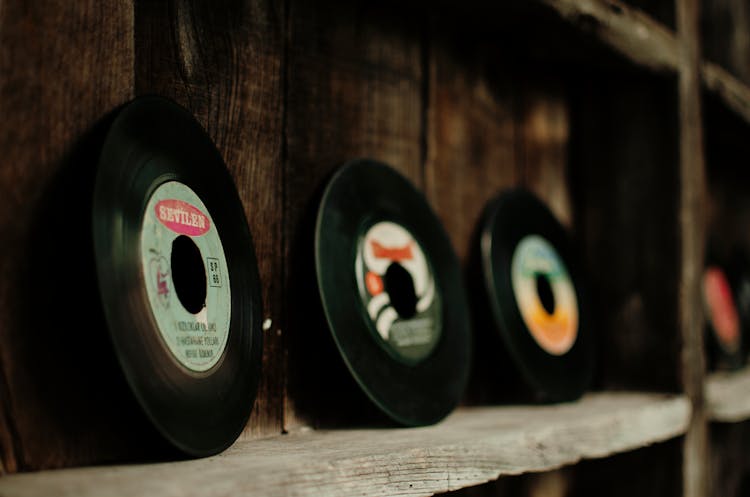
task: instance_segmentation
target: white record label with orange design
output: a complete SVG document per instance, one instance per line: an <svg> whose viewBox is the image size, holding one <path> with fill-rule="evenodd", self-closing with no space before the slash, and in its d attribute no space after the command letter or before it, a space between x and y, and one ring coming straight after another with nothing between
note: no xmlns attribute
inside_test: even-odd
<svg viewBox="0 0 750 497"><path fill-rule="evenodd" d="M386 220L375 224L368 229L361 241L357 257L356 272L361 298L377 334L391 352L404 361L414 363L427 357L437 343L440 333L440 300L435 288L435 283L429 263L422 249L410 232L398 224Z"/></svg>
<svg viewBox="0 0 750 497"><path fill-rule="evenodd" d="M567 270L556 250L549 242L539 235L528 235L519 242L513 254L511 272L513 290L520 313L527 328L538 345L549 354L558 356L563 355L571 349L577 339L579 320L578 305L575 289Z"/></svg>

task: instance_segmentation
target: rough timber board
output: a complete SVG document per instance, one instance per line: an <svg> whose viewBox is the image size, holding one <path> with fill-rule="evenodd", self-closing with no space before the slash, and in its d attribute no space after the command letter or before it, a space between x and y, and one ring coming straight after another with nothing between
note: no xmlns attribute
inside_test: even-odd
<svg viewBox="0 0 750 497"><path fill-rule="evenodd" d="M637 65L659 72L677 72L680 47L675 33L671 30L640 10L618 0L537 0L542 4L552 9L565 21L594 36L603 43L609 46ZM716 63L704 61L701 67L702 85L709 91L719 96L726 106L750 123L750 87Z"/></svg>
<svg viewBox="0 0 750 497"><path fill-rule="evenodd" d="M719 96L726 106L740 116L747 122L750 123L750 87L749 87L716 64L708 62L704 62L702 66L702 74L703 86L711 92Z"/></svg>
<svg viewBox="0 0 750 497"><path fill-rule="evenodd" d="M538 0L543 4L553 9L560 17L584 31L588 32L626 57L636 64L659 72L676 72L678 66L679 46L674 32L653 19L648 15L618 0Z"/></svg>
<svg viewBox="0 0 750 497"><path fill-rule="evenodd" d="M737 372L723 372L710 374L706 383L706 391L708 416L711 421L728 422L737 422L750 419L750 367Z"/></svg>
<svg viewBox="0 0 750 497"><path fill-rule="evenodd" d="M635 393L600 393L588 395L577 403L529 407L521 406L462 408L438 425L424 428L306 431L252 441L240 441L221 455L199 460L156 464L73 469L15 475L0 479L0 496L71 495L122 496L337 495L428 495L483 483L504 475L547 470L576 462L585 458L595 458L634 449L683 434L690 415L685 397Z"/></svg>

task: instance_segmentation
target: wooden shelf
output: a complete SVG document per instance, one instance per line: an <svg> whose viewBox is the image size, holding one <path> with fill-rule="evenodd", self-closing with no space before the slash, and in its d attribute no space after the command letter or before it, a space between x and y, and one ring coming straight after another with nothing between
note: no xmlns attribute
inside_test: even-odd
<svg viewBox="0 0 750 497"><path fill-rule="evenodd" d="M554 10L560 18L581 30L590 34L635 64L653 71L676 74L679 70L680 44L674 31L668 28L641 11L617 0L537 0L542 4ZM701 68L702 85L710 92L718 96L723 103L750 124L750 88L727 71L715 63L704 61Z"/></svg>
<svg viewBox="0 0 750 497"><path fill-rule="evenodd" d="M636 64L657 71L677 73L679 65L679 46L674 32L638 9L633 8L622 2L613 0L538 0L543 4L553 9L563 19L582 31L591 34Z"/></svg>
<svg viewBox="0 0 750 497"><path fill-rule="evenodd" d="M483 483L505 475L548 470L589 458L599 458L673 438L684 433L690 416L689 404L685 397L638 393L595 393L575 403L542 406L464 407L436 426L411 429L372 429L307 431L252 441L240 441L220 455L204 459L156 464L72 469L14 475L0 479L0 493L4 496L68 495L72 496L203 495L428 495Z"/></svg>
<svg viewBox="0 0 750 497"><path fill-rule="evenodd" d="M702 76L703 84L707 90L717 95L726 106L737 114L747 122L750 123L750 88L718 65L710 62L704 62L702 68Z"/></svg>
<svg viewBox="0 0 750 497"><path fill-rule="evenodd" d="M706 386L707 406L709 419L720 422L737 422L750 419L750 366L740 371L713 373L707 379Z"/></svg>

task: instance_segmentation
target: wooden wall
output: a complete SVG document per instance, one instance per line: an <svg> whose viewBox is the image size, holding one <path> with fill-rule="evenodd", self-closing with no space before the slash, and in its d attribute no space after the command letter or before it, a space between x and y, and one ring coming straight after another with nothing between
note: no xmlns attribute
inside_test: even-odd
<svg viewBox="0 0 750 497"><path fill-rule="evenodd" d="M256 404L243 437L258 437L321 424L332 410L345 409L350 399L321 381L324 357L332 357L327 331L307 302L306 231L309 227L309 208L326 177L344 161L364 155L390 163L426 192L468 272L474 230L483 204L504 187L525 186L541 196L570 230L588 275L599 343L595 388L635 388L675 391L680 385L678 307L678 161L675 80L668 76L635 74L613 54L605 53L607 70L594 72L581 63L579 49L600 53L585 40L540 21L533 37L506 12L490 10L508 30L503 32L463 10L431 9L420 3L265 1L259 0L78 2L2 0L0 14L0 250L0 461L5 472L165 457L152 434L133 411L122 383L99 385L90 378L114 363L98 321L78 318L96 312L96 295L69 296L68 273L55 274L56 282L34 267L38 256L75 253L84 266L83 241L58 232L53 238L36 218L54 206L75 205L83 214L85 202L66 193L71 183L88 184L93 170L69 165L79 159L93 163L95 147L84 138L100 134L110 113L136 95L155 93L175 99L194 113L219 148L236 182L256 245L263 287L264 317L272 322L264 337L263 374ZM46 338L49 333L72 338L79 332L91 337L85 360L75 361L76 347ZM496 378L475 375L464 403L481 402L470 392L498 390ZM573 47L568 61L544 53L560 54L558 33ZM35 315L55 309L60 320L39 321Z"/></svg>

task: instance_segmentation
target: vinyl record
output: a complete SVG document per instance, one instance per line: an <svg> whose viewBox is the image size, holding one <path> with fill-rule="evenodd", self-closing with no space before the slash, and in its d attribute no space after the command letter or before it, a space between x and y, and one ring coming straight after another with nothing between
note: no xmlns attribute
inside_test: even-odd
<svg viewBox="0 0 750 497"><path fill-rule="evenodd" d="M126 379L148 417L167 440L188 455L203 456L217 453L232 444L246 424L254 401L260 369L261 351L261 306L259 280L253 244L240 199L225 164L205 131L185 109L164 98L153 96L135 99L121 110L109 130L100 156L93 201L93 231L96 266L101 298L111 338Z"/></svg>
<svg viewBox="0 0 750 497"><path fill-rule="evenodd" d="M713 370L734 370L742 366L744 357L742 339L742 327L734 293L727 274L721 265L714 263L710 263L704 269L702 280L702 287L706 325L707 351L709 368Z"/></svg>
<svg viewBox="0 0 750 497"><path fill-rule="evenodd" d="M503 347L514 371L535 399L548 402L573 400L581 396L589 386L593 368L593 352L591 332L589 328L586 297L565 230L544 204L531 193L521 189L505 191L490 202L486 208L481 227L480 241L481 263L490 316Z"/></svg>
<svg viewBox="0 0 750 497"><path fill-rule="evenodd" d="M727 246L726 238L717 233L710 233L706 247L706 260L703 270L701 286L705 323L705 344L708 369L713 370L735 370L741 368L746 362L748 325L750 327L750 265L745 251L739 246Z"/></svg>
<svg viewBox="0 0 750 497"><path fill-rule="evenodd" d="M458 262L447 235L423 195L402 176L386 165L370 160L357 160L344 165L331 179L323 193L316 224L315 252L318 287L325 315L338 349L350 372L370 399L395 422L410 426L427 425L442 420L458 403L465 388L469 370L471 342L466 298Z"/></svg>
<svg viewBox="0 0 750 497"><path fill-rule="evenodd" d="M750 345L748 338L750 335L750 258L747 251L743 248L737 248L729 259L727 274L734 298L740 323L740 339L742 343L742 357L740 365L746 364L748 357L748 349Z"/></svg>

